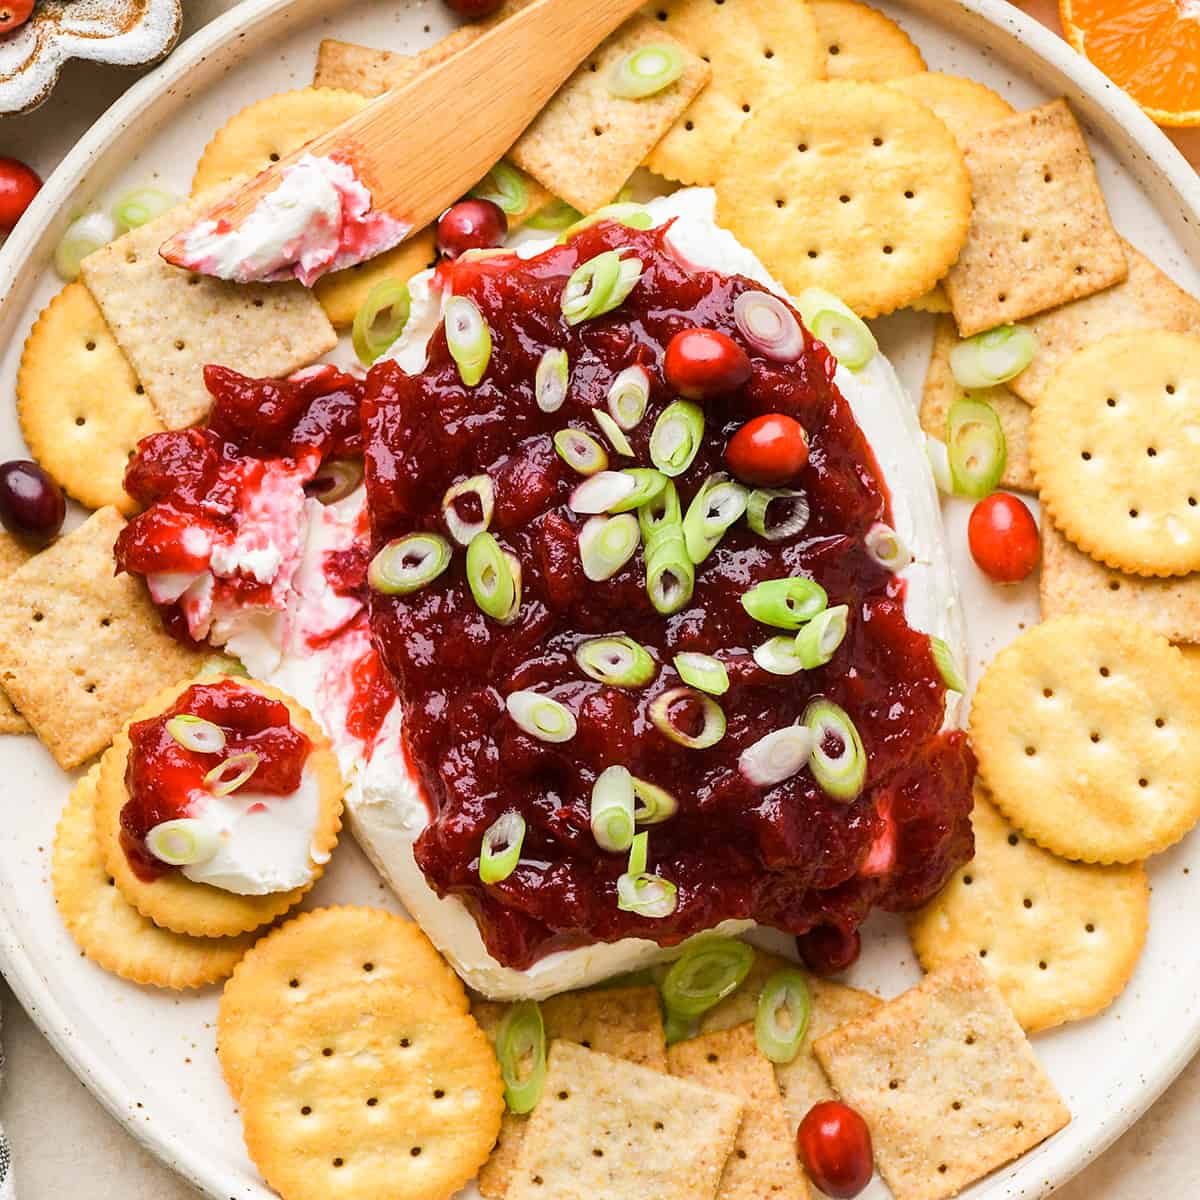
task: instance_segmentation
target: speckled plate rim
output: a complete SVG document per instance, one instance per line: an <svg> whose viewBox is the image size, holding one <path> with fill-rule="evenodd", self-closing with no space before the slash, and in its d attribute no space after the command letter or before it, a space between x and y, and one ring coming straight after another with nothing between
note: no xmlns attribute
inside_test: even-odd
<svg viewBox="0 0 1200 1200"><path fill-rule="evenodd" d="M206 88L228 68L273 40L330 13L330 0L247 0L188 39L164 64L138 82L102 116L53 173L0 253L0 336L12 337L19 310L42 271L72 211L82 209L114 170L135 151L142 127L169 120L194 91ZM1168 224L1200 261L1200 178L1176 148L1129 97L1053 33L1003 0L898 0L955 33L993 47L1013 62L1037 60L1031 71L1067 95L1082 117L1110 143L1144 188L1170 200L1162 209ZM0 916L0 969L29 1015L73 1071L105 1107L148 1150L214 1200L227 1200L240 1186L224 1179L201 1153L149 1124L133 1119L129 1095L98 1046L77 1039L49 981L38 969L24 948L17 926ZM1200 1013L1197 1009L1168 1052L1149 1064L1129 1086L1128 1099L1098 1121L1076 1122L1027 1157L998 1185L983 1184L987 1200L1037 1200L1063 1184L1106 1148L1154 1102L1200 1048ZM335 7L349 7L356 0L336 0Z"/></svg>

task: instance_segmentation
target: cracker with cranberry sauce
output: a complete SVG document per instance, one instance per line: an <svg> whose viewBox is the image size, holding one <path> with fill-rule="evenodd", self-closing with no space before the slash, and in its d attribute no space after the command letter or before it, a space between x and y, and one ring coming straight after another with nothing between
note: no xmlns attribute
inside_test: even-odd
<svg viewBox="0 0 1200 1200"><path fill-rule="evenodd" d="M909 36L897 23L875 9L854 0L809 0L809 7L815 21L824 58L824 76L831 79L842 78L880 82L925 71L925 63L920 51Z"/></svg>
<svg viewBox="0 0 1200 1200"><path fill-rule="evenodd" d="M448 1200L474 1176L496 1137L504 1101L499 1067L489 1043L470 1015L439 995L394 981L365 989L357 980L288 1008L259 1046L239 1104L248 1154L271 1187L287 1200L376 1200L383 1196L419 1200Z"/></svg>
<svg viewBox="0 0 1200 1200"><path fill-rule="evenodd" d="M206 417L213 401L203 382L203 366L215 362L252 377L280 377L311 363L336 345L337 336L317 301L298 283L241 285L194 274L168 264L158 254L159 247L172 234L195 223L218 198L212 193L196 197L89 255L81 265L82 279L98 304L115 339L130 362L164 426L171 430L186 427Z"/></svg>
<svg viewBox="0 0 1200 1200"><path fill-rule="evenodd" d="M717 1194L719 1200L760 1200L766 1196L784 1200L808 1200L808 1186L796 1156L794 1131L790 1127L771 1063L758 1049L753 1023L744 1024L674 1044L667 1053L671 1074L742 1098L745 1103L742 1122L723 1172Z"/></svg>
<svg viewBox="0 0 1200 1200"><path fill-rule="evenodd" d="M201 657L168 635L142 584L128 575L114 575L113 543L126 522L116 508L108 507L93 514L88 521L21 565L0 583L0 681L12 702L64 770L74 768L107 747L131 712L161 689L195 672Z"/></svg>
<svg viewBox="0 0 1200 1200"><path fill-rule="evenodd" d="M861 1114L870 1128L877 1167L897 1200L944 1200L1045 1140L1070 1122L1070 1113L1046 1075L1002 995L975 955L944 965L913 988L871 1014L817 1040L816 1053L842 1099Z"/></svg>
<svg viewBox="0 0 1200 1200"><path fill-rule="evenodd" d="M23 435L34 457L72 497L91 509L111 505L128 516L138 508L123 486L124 471L140 439L164 427L88 290L81 282L72 282L50 302L33 325L24 345L17 378L17 413Z"/></svg>
<svg viewBox="0 0 1200 1200"><path fill-rule="evenodd" d="M960 333L964 337L1035 314L1100 291L1127 278L1128 268L1120 239L1112 224L1086 140L1065 100L1060 99L1032 111L1019 113L981 129L973 136L966 155L975 200L969 235L944 283Z"/></svg>
<svg viewBox="0 0 1200 1200"><path fill-rule="evenodd" d="M1091 1016L1107 1007L1128 984L1144 945L1148 923L1149 889L1145 868L1139 863L1107 867L1064 860L1018 835L977 787L973 815L975 857L953 876L939 895L910 920L910 938L923 968L929 972L974 953L994 979L1021 1025L1029 1033Z"/></svg>
<svg viewBox="0 0 1200 1200"><path fill-rule="evenodd" d="M53 850L51 876L55 900L62 920L85 956L104 969L135 983L182 991L213 984L228 976L255 939L249 934L228 938L195 938L163 930L137 912L117 890L102 859L95 831L95 799L100 767L97 763L73 787L57 827Z"/></svg>
<svg viewBox="0 0 1200 1200"><path fill-rule="evenodd" d="M715 1200L726 1161L732 1152L744 1109L742 1098L559 1040L551 1043L544 1093L529 1121L514 1175L507 1193L508 1200L594 1200L602 1196L609 1200Z"/></svg>
<svg viewBox="0 0 1200 1200"><path fill-rule="evenodd" d="M32 552L21 540L8 533L0 533L0 579L5 578L28 560ZM15 708L5 692L0 688L0 734L20 734L30 732L31 727Z"/></svg>

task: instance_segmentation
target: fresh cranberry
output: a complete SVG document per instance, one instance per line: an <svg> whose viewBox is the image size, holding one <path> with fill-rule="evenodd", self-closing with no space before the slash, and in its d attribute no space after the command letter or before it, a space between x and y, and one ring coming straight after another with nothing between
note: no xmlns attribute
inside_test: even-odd
<svg viewBox="0 0 1200 1200"><path fill-rule="evenodd" d="M437 244L439 252L447 258L456 258L467 250L492 248L502 245L508 231L507 218L503 210L491 200L472 198L457 202L445 211L439 219L437 227Z"/></svg>
<svg viewBox="0 0 1200 1200"><path fill-rule="evenodd" d="M968 536L971 555L981 570L993 580L1000 583L1017 583L1028 577L1038 563L1040 552L1038 526L1029 509L1016 497L1007 493L997 492L976 504L969 519Z"/></svg>
<svg viewBox="0 0 1200 1200"><path fill-rule="evenodd" d="M741 427L730 441L725 452L726 461L736 477L744 482L756 485L775 486L787 483L806 466L809 454L807 436L802 426L792 417L777 412L754 418Z"/></svg>
<svg viewBox="0 0 1200 1200"><path fill-rule="evenodd" d="M839 1101L824 1101L813 1106L801 1122L797 1135L798 1151L806 1171L818 1189L836 1200L847 1200L858 1195L869 1183L873 1173L873 1153L870 1132L865 1121L854 1109Z"/></svg>
<svg viewBox="0 0 1200 1200"><path fill-rule="evenodd" d="M24 24L31 16L34 6L34 0L5 0L0 6L0 34L11 32Z"/></svg>
<svg viewBox="0 0 1200 1200"><path fill-rule="evenodd" d="M11 533L39 541L48 541L60 531L65 516L65 500L61 488L37 463L24 460L13 460L0 465L0 520Z"/></svg>
<svg viewBox="0 0 1200 1200"><path fill-rule="evenodd" d="M14 158L0 157L0 232L10 232L31 203L41 186L41 179L31 168ZM0 8L0 17L5 10Z"/></svg>
<svg viewBox="0 0 1200 1200"><path fill-rule="evenodd" d="M666 379L672 388L683 396L695 400L724 395L734 391L750 380L751 368L748 356L729 336L716 330L703 328L690 328L675 334L668 345L664 361Z"/></svg>
<svg viewBox="0 0 1200 1200"><path fill-rule="evenodd" d="M468 20L477 20L491 15L501 7L503 0L446 0L447 7L457 15Z"/></svg>
<svg viewBox="0 0 1200 1200"><path fill-rule="evenodd" d="M797 948L806 965L814 974L825 977L842 973L856 962L861 951L861 938L857 930L846 932L833 925L820 925L797 937Z"/></svg>

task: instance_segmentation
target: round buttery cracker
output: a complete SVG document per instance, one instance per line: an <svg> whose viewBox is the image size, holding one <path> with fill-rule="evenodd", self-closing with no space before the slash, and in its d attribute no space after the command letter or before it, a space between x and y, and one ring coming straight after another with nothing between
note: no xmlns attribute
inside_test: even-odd
<svg viewBox="0 0 1200 1200"><path fill-rule="evenodd" d="M193 938L162 929L138 913L121 895L104 864L96 837L95 804L100 768L98 763L73 788L58 824L52 855L52 882L55 899L64 924L85 955L106 970L136 983L177 990L196 988L215 983L230 975L254 939L250 934L227 938Z"/></svg>
<svg viewBox="0 0 1200 1200"><path fill-rule="evenodd" d="M352 982L365 989L399 983L427 990L465 1013L470 1006L461 981L414 922L378 908L343 906L302 913L260 940L226 985L222 995L217 1028L218 1055L231 1093L238 1098L255 1059L262 1039L280 1017L293 1006Z"/></svg>
<svg viewBox="0 0 1200 1200"><path fill-rule="evenodd" d="M1026 630L989 664L977 688L969 724L981 777L999 809L1022 832L1056 854L1087 862L1135 862L1166 849L1190 830L1200 816L1200 690L1181 653L1164 638L1129 621L1063 615Z"/></svg>
<svg viewBox="0 0 1200 1200"><path fill-rule="evenodd" d="M1095 1014L1112 1002L1128 982L1144 945L1148 922L1149 886L1142 864L1104 866L1067 861L1019 836L978 788L973 815L975 855L947 884L943 891L910 921L910 936L921 965L927 972L974 953L993 976L1021 1025L1030 1033Z"/></svg>
<svg viewBox="0 0 1200 1200"><path fill-rule="evenodd" d="M942 120L965 151L972 136L980 129L1000 121L1013 114L1014 108L996 92L975 80L943 73L922 71L905 77L888 79L888 86L923 104Z"/></svg>
<svg viewBox="0 0 1200 1200"><path fill-rule="evenodd" d="M415 234L396 247L359 264L322 276L313 286L313 293L333 325L339 330L349 328L372 289L380 282L390 279L406 282L414 275L432 266L437 258L433 228Z"/></svg>
<svg viewBox="0 0 1200 1200"><path fill-rule="evenodd" d="M852 0L809 0L808 6L815 20L824 57L825 77L830 79L841 78L865 81L883 81L925 70L925 63L919 50L908 35L896 22L869 6Z"/></svg>
<svg viewBox="0 0 1200 1200"><path fill-rule="evenodd" d="M17 412L22 431L34 457L72 497L93 510L111 505L129 516L138 508L123 486L124 472L139 440L163 428L137 377L114 338L96 302L82 282L72 282L42 311L25 342L17 377Z"/></svg>
<svg viewBox="0 0 1200 1200"><path fill-rule="evenodd" d="M1200 384L1200 337L1170 332L1144 331L1110 337L1076 352L1053 375L1032 414L1030 450L1044 505L1069 539L1094 558L1128 573L1159 576L1183 574L1200 569Z"/></svg>
<svg viewBox="0 0 1200 1200"><path fill-rule="evenodd" d="M268 923L296 905L319 878L335 846L340 829L344 785L337 761L326 737L309 713L291 697L259 681L241 678L232 681L287 704L293 723L313 744L305 767L316 774L320 798L318 823L311 846L312 879L306 885L286 892L244 896L189 879L180 871L170 870L152 881L142 880L133 870L120 843L120 813L128 798L125 777L130 746L129 725L162 713L192 684L214 682L221 676L209 676L175 685L153 698L129 719L102 761L96 807L96 833L104 861L121 894L138 912L162 928L199 937L226 937L246 932Z"/></svg>
<svg viewBox="0 0 1200 1200"><path fill-rule="evenodd" d="M962 152L947 127L923 105L884 85L843 81L802 84L787 103L765 106L749 121L727 159L726 170L717 185L718 219L746 244L753 246L769 270L795 295L811 285L834 292L863 317L885 314L927 293L955 261L966 236L971 212L971 187Z"/></svg>
<svg viewBox="0 0 1200 1200"><path fill-rule="evenodd" d="M365 989L356 981L286 1010L260 1046L240 1100L247 1151L270 1186L289 1200L374 1200L385 1195L412 1200L446 1200L473 1177L486 1160L499 1132L504 1103L499 1066L488 1040L471 1016L437 995L393 983Z"/></svg>

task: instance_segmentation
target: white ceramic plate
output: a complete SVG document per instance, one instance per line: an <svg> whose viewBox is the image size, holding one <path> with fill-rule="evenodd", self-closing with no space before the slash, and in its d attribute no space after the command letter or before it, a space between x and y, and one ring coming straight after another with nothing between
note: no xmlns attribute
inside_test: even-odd
<svg viewBox="0 0 1200 1200"><path fill-rule="evenodd" d="M150 1149L216 1200L264 1200L269 1194L244 1154L236 1112L219 1075L214 1054L215 991L181 997L133 986L103 972L82 958L56 917L48 880L52 833L69 783L34 738L0 738L0 773L10 781L0 836L0 967L36 1022L88 1087ZM128 187L153 180L183 194L199 152L221 123L244 105L273 92L310 83L316 43L325 35L412 51L445 32L450 24L439 0L399 0L392 4L321 0L249 0L190 39L167 63L132 88L78 145L47 184L0 257L0 382L11 397L21 345L35 315L59 286L49 266L54 244L71 215ZM1200 1045L1200 961L1189 946L1200 871L1200 840L1194 837L1153 863L1152 932L1135 977L1119 1002L1100 1018L1036 1038L1036 1048L1072 1108L1074 1123L1048 1143L970 1190L973 1200L1041 1197L1080 1169L1146 1109ZM968 75L993 86L1020 108L1065 93L1088 126L1109 202L1121 232L1184 286L1200 294L1200 179L1128 99L1047 31L1001 0L908 0L883 5L909 29L933 68ZM973 671L1037 614L1035 586L1000 590L983 582L965 555L966 505L955 503L946 514L971 632ZM919 977L900 924L875 918L851 981L889 997ZM308 905L344 902L391 904L390 896L348 837ZM913 394L918 394L928 348L928 319L902 313L876 326ZM0 458L25 456L11 403L0 407ZM887 1195L877 1180L869 1197Z"/></svg>

